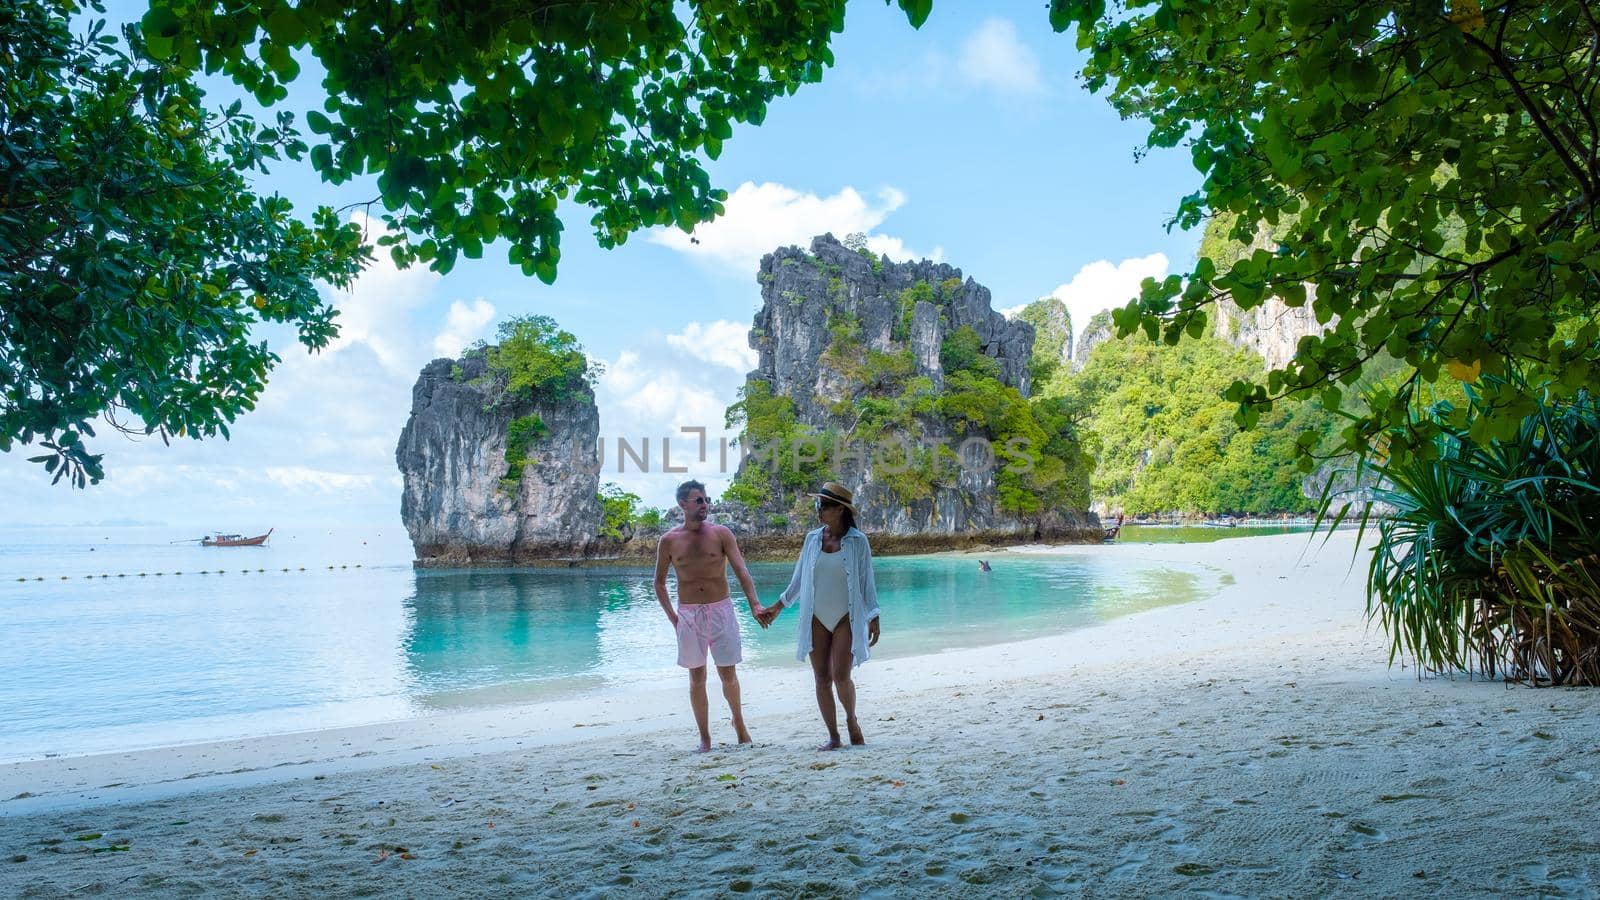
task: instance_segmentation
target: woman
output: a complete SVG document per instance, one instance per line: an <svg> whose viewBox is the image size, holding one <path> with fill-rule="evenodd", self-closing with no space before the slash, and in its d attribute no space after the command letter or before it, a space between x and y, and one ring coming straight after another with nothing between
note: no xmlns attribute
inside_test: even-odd
<svg viewBox="0 0 1600 900"><path fill-rule="evenodd" d="M865 535L854 527L853 493L838 483L827 481L815 495L817 515L823 526L808 533L790 584L766 614L767 624L787 605L798 603L799 610L797 659L811 659L817 700L830 739L818 750L834 750L843 746L837 723L835 693L845 712L847 732L852 745L866 744L856 714L852 667L866 661L881 632L870 546Z"/></svg>

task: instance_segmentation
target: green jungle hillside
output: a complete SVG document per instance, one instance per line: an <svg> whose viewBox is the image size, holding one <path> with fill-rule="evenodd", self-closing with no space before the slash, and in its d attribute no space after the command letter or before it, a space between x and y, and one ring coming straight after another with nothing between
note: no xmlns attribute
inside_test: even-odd
<svg viewBox="0 0 1600 900"><path fill-rule="evenodd" d="M1237 379L1260 378L1262 359L1211 335L1169 346L1139 334L1122 340L1110 339L1095 345L1079 371L1060 365L1038 393L1058 399L1075 425L1084 450L1096 460L1090 488L1094 501L1132 515L1175 511L1191 514L1268 514L1311 511L1316 501L1301 494L1304 474L1295 463L1295 448L1302 435L1321 444L1335 431L1337 418L1324 409L1319 400L1279 404L1250 430L1241 430L1233 418L1238 405L1222 398L1224 390ZM1092 319L1085 327L1092 330L1101 323Z"/></svg>

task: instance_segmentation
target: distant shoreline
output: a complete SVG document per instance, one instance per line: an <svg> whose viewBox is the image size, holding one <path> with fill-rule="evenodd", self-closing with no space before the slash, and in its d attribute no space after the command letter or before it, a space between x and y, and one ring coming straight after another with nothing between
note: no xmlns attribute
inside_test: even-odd
<svg viewBox="0 0 1600 900"><path fill-rule="evenodd" d="M1094 546L1105 544L1101 529L1080 529L1071 534L1042 537L1036 533L958 535L930 532L908 535L868 534L875 557L1002 551L1008 548L1037 545ZM622 543L614 553L583 556L529 556L466 558L444 557L413 559L412 566L420 570L499 568L545 569L630 567L654 565L658 535ZM766 562L792 561L799 554L804 534L782 535L739 536L740 550L747 560ZM1312 520L1240 520L1236 526L1243 529L1284 528L1306 528ZM1123 528L1205 528L1202 520L1175 522L1124 522ZM1359 522L1347 520L1338 527L1340 531L1355 527Z"/></svg>
<svg viewBox="0 0 1600 900"><path fill-rule="evenodd" d="M874 556L918 555L948 552L980 552L1045 542L1066 545L1093 545L1102 543L1100 529L1081 529L1077 532L1043 538L1036 532L1010 534L990 532L971 535L924 533L908 535L868 534ZM413 559L413 567L419 569L464 569L498 567L551 568L594 568L654 565L659 537L634 539L618 547L614 555L535 557L486 557L475 559L439 557ZM750 561L792 561L798 554L804 539L803 534L743 536L738 537L741 553Z"/></svg>

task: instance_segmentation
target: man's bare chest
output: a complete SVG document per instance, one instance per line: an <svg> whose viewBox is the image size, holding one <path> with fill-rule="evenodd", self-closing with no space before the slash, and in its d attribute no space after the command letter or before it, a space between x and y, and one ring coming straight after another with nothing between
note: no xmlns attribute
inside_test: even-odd
<svg viewBox="0 0 1600 900"><path fill-rule="evenodd" d="M721 542L713 536L696 536L682 538L673 544L672 557L674 564L681 568L699 571L720 566L725 560Z"/></svg>

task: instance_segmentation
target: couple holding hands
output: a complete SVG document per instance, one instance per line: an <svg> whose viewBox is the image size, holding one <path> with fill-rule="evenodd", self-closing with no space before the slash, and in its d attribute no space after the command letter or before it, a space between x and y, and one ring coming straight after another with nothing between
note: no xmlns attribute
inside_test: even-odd
<svg viewBox="0 0 1600 900"><path fill-rule="evenodd" d="M734 536L728 528L707 522L709 504L702 483L688 480L675 493L685 521L661 537L654 577L655 594L678 634L678 665L689 670L691 704L700 735L699 752L710 751L707 661L715 663L739 743L752 741L743 720L736 666L742 659L739 625L728 590L726 570L731 565L758 624L766 629L786 606L798 606L797 659L811 661L819 709L828 732L828 741L817 749L832 750L842 747L835 702L844 707L848 737L853 746L866 743L856 715L852 667L866 661L879 636L879 611L867 537L854 526L853 494L839 483L827 482L814 494L820 526L807 534L791 581L773 606L763 607ZM666 582L669 566L677 576L678 606L671 605Z"/></svg>

